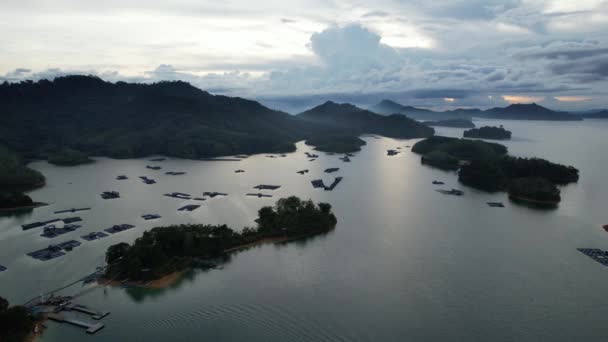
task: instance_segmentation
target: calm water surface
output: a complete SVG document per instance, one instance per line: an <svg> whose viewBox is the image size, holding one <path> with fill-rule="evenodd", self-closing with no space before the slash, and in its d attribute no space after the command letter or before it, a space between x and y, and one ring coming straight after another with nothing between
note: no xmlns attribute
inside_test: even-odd
<svg viewBox="0 0 608 342"><path fill-rule="evenodd" d="M608 235L600 226L608 223L608 183L605 177L608 166L608 121L580 122L481 121L477 124L502 124L513 132L513 140L505 143L513 155L541 157L580 168L581 182L562 188L562 202L557 210L533 210L510 202L504 193L489 194L459 185L456 174L421 166L419 157L405 148L416 141L366 138L368 145L348 164L331 155L310 163L303 153L310 148L300 143L297 152L275 160L259 154L239 162L207 162L173 159L160 163L138 160L98 159L96 163L72 168L56 167L40 161L31 165L46 175L48 185L31 193L34 199L52 204L25 216L0 218L0 263L10 269L0 274L0 293L15 304L79 278L103 264L104 252L109 245L134 239L153 226L181 223L225 223L236 228L253 225L259 208L291 194L331 203L340 223L331 233L288 245L263 245L233 255L222 270L192 271L170 289L158 290L85 287L79 285L66 289L66 294L79 294L78 302L112 312L104 321L106 328L91 337L81 329L50 322L42 341L445 341L605 341L608 335L608 299L605 293L608 269L575 250L579 247L608 248ZM120 223L132 223L138 227L95 242L86 242L64 257L41 263L24 254L56 242L72 239ZM22 232L20 224L57 217L52 211L90 205L93 210L76 214L84 219L83 228L50 241L40 236L40 228ZM206 200L199 209L188 214L175 211L178 207L189 202L161 196L172 190L200 196L203 191L228 192L228 197ZM269 200L243 196L261 183L282 185ZM313 189L309 180L320 178L330 181L338 174L345 179L332 193ZM465 197L445 196L434 191L432 180L445 180L446 187L465 190ZM112 189L121 192L121 199L103 201L98 194ZM462 129L439 128L439 135L462 136ZM143 221L141 214L157 213L163 216L159 221ZM136 177L147 175L159 181L154 185L145 185ZM505 209L488 208L486 201L504 201ZM387 157L386 149L404 147L400 156ZM164 176L165 171L186 171L187 176ZM159 172L144 168L148 163L164 166ZM341 167L337 174L322 173L327 167ZM118 174L129 175L129 181L114 180ZM310 174L300 175L295 171L310 168ZM245 169L246 173L234 174L235 169Z"/></svg>

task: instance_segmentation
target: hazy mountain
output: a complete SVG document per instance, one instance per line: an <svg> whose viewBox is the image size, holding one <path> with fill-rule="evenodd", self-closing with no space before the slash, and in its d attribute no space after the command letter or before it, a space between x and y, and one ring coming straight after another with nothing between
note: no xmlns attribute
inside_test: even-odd
<svg viewBox="0 0 608 342"><path fill-rule="evenodd" d="M419 120L430 121L456 119L466 119L470 120L474 113L476 113L480 110L457 109L452 111L442 112L438 112L427 109L420 108L409 106L405 106L393 101L385 99L370 108L370 110L375 112L375 113L387 115L394 114L402 114L414 119Z"/></svg>
<svg viewBox="0 0 608 342"><path fill-rule="evenodd" d="M497 119L537 120L571 121L582 120L579 116L567 113L554 111L539 105L533 103L531 104L512 104L504 108L495 108L489 109L483 112L483 117Z"/></svg>
<svg viewBox="0 0 608 342"><path fill-rule="evenodd" d="M347 130L352 134L372 133L389 137L400 138L414 138L427 137L434 134L434 129L407 117L403 115L396 114L390 115L380 115L370 111L362 109L350 104L340 104L329 101L325 103L297 115L298 118Z"/></svg>
<svg viewBox="0 0 608 342"><path fill-rule="evenodd" d="M608 110L603 110L599 111L595 111L590 113L581 114L581 117L591 119L608 119Z"/></svg>

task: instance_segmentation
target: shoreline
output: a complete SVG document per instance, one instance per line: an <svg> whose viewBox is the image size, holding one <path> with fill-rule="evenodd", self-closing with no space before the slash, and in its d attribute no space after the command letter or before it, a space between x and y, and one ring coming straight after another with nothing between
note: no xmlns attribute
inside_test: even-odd
<svg viewBox="0 0 608 342"><path fill-rule="evenodd" d="M0 208L0 212L12 212L24 210L33 209L49 205L48 203L38 202L34 202L32 205L16 207L8 208Z"/></svg>
<svg viewBox="0 0 608 342"><path fill-rule="evenodd" d="M516 201L520 201L533 204L556 206L562 201L548 201L538 200L531 198L522 196L518 196L509 194L509 198Z"/></svg>

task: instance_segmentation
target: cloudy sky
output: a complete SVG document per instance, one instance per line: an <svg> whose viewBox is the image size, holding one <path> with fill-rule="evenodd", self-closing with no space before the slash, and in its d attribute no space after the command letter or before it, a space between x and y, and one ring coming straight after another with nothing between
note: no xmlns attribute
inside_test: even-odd
<svg viewBox="0 0 608 342"><path fill-rule="evenodd" d="M366 106L386 97L405 104L439 109L461 107L492 107L517 102L536 102L555 109L576 110L608 107L608 1L586 0L226 0L219 1L203 0L1 0L0 5L0 80L17 81L23 79L53 78L57 75L77 73L95 74L109 81L124 80L146 82L180 79L217 94L255 98L272 107L293 112L329 99Z"/></svg>

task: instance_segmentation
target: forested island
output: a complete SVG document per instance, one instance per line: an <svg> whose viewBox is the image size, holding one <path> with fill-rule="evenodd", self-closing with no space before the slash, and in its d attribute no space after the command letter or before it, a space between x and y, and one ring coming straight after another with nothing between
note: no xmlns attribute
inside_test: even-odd
<svg viewBox="0 0 608 342"><path fill-rule="evenodd" d="M330 204L324 203L315 204L311 200L303 201L296 196L279 199L274 207L267 206L259 209L256 228L244 228L240 233L224 225L186 225L159 227L147 231L131 245L126 243L117 244L109 247L106 253L107 268L105 278L111 279L147 280L157 279L168 274L190 267L205 259L217 257L240 247L262 242L267 239L286 240L327 232L335 227L337 221Z"/></svg>
<svg viewBox="0 0 608 342"><path fill-rule="evenodd" d="M447 120L429 121L425 121L424 123L429 126L436 127L442 127L463 128L474 128L476 127L474 123L470 120L466 119L445 119Z"/></svg>
<svg viewBox="0 0 608 342"><path fill-rule="evenodd" d="M505 129L501 126L500 127L484 126L484 127L469 129L471 130L467 130L462 134L466 138L483 139L500 140L507 140L511 139L512 132Z"/></svg>
<svg viewBox="0 0 608 342"><path fill-rule="evenodd" d="M12 151L4 146L0 145L0 211L6 211L23 209L28 208L32 208L42 203L36 203L28 196L22 192L44 185L45 179L41 173L24 165L24 162Z"/></svg>
<svg viewBox="0 0 608 342"><path fill-rule="evenodd" d="M455 170L459 168L459 181L469 186L486 191L508 191L510 196L515 199L542 204L557 204L561 199L559 190L556 185L563 185L578 181L579 173L576 168L554 163L538 158L520 158L507 155L507 148L503 145L476 140L472 140L435 136L416 143L411 150L422 155L421 161L436 167ZM430 161L442 159L448 160L450 164ZM452 165L449 169L443 165Z"/></svg>
<svg viewBox="0 0 608 342"><path fill-rule="evenodd" d="M93 161L88 155L80 151L69 148L65 148L57 152L51 153L48 157L48 162L55 165L62 166L73 166L90 163Z"/></svg>
<svg viewBox="0 0 608 342"><path fill-rule="evenodd" d="M9 306L9 302L4 298L0 296L0 341L5 342L23 342L33 332L34 326L34 321L27 311L23 306Z"/></svg>
<svg viewBox="0 0 608 342"><path fill-rule="evenodd" d="M341 153L350 153L360 151L362 146L366 145L366 142L360 138L353 136L316 136L318 137L313 137L306 140L306 145L314 146L316 150L324 152Z"/></svg>

